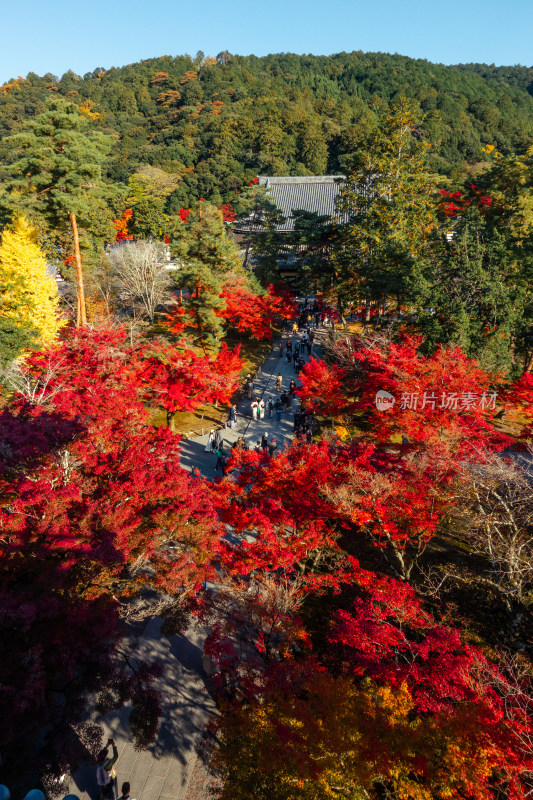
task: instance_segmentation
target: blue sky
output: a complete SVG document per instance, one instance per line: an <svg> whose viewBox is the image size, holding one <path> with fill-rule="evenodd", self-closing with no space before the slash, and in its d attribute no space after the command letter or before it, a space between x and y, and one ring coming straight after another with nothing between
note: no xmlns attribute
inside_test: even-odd
<svg viewBox="0 0 533 800"><path fill-rule="evenodd" d="M109 68L160 55L195 54L199 49L212 56L225 49L233 53L263 55L274 52L326 54L356 50L390 52L444 63L477 62L533 66L533 0L456 0L452 2L433 0L300 0L195 0L143 2L139 0L77 0L28 0L23 4L5 3L1 14L0 83L27 72L62 74L70 68L81 75L98 67Z"/></svg>

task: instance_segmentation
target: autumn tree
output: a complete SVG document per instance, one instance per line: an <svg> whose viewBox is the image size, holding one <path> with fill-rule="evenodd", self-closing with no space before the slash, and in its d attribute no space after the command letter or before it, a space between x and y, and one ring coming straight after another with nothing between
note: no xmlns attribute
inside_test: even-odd
<svg viewBox="0 0 533 800"><path fill-rule="evenodd" d="M12 229L4 228L0 248L0 281L3 287L3 293L1 301L2 318L27 330L33 329L42 344L50 344L66 321L60 315L57 288L54 278L48 274L46 259L37 242L37 231L23 216L16 219Z"/></svg>
<svg viewBox="0 0 533 800"><path fill-rule="evenodd" d="M25 124L24 130L7 139L11 150L9 170L12 177L8 186L15 204L31 210L42 216L52 227L63 228L69 219L73 234L78 293L77 325L86 325L84 289L79 242L77 218L86 218L90 203L89 192L97 187L101 178L101 165L112 144L112 137L95 130L92 122L80 113L75 105L59 97L49 98L45 111Z"/></svg>
<svg viewBox="0 0 533 800"><path fill-rule="evenodd" d="M174 596L190 594L211 573L210 560L218 538L215 514L204 485L179 466L179 440L164 429L154 430L142 401L143 388L121 330L102 330L73 336L51 350L32 355L23 367L28 379L21 382L12 404L2 412L1 489L3 502L0 520L2 530L0 591L4 613L0 622L0 707L14 722L0 734L3 753L26 753L44 733L60 764L64 730L84 717L87 692L100 690L104 710L133 696L137 708L135 734L144 747L148 729L154 731L159 706L150 686L150 669L113 655L121 634L120 611L148 588Z"/></svg>
<svg viewBox="0 0 533 800"><path fill-rule="evenodd" d="M505 699L501 689L508 686L504 676L475 649L464 643L457 631L436 623L422 608L412 589L394 581L378 579L365 585L352 611L337 611L331 630L328 650L321 662L309 652L297 659L287 656L268 670L259 697L248 697L246 703L227 701L219 726L220 746L214 759L225 781L221 796L267 798L273 794L281 798L324 798L339 795L401 798L447 796L459 799L466 794L479 800L491 798L494 786L507 787L513 797L526 797L532 749L522 745L531 729L531 716L523 717L519 705Z"/></svg>

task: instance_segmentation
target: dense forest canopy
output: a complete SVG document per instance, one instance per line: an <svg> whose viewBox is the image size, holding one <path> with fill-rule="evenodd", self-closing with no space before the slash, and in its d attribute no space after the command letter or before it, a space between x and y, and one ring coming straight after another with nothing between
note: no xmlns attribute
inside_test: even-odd
<svg viewBox="0 0 533 800"><path fill-rule="evenodd" d="M26 120L44 111L46 99L55 92L74 102L104 132L117 135L103 172L110 182L124 183L143 166L157 167L180 178L175 189L166 199L167 214L192 205L201 197L216 203L229 202L240 187L258 174L334 174L342 171L346 154L376 125L377 114L401 96L417 103L425 116L423 134L431 144L430 165L435 172L460 177L484 161L483 146L492 142L502 154L523 152L533 137L533 69L476 64L446 66L397 55L355 52L324 56L275 54L264 57L232 55L224 51L216 57L164 56L109 70L98 68L82 77L70 71L61 76L28 74L25 79L17 78L0 87L0 138L18 132ZM5 156L0 142L0 157Z"/></svg>

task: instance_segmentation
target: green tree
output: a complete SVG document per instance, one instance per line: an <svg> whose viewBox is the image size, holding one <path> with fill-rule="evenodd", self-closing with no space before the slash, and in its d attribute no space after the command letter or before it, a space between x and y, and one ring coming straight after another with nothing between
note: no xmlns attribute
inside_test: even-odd
<svg viewBox="0 0 533 800"><path fill-rule="evenodd" d="M426 338L424 344L426 352L432 352L439 343L460 347L467 356L477 358L486 371L511 370L513 353L523 340L526 330L533 323L530 285L515 259L508 240L490 221L483 218L478 209L471 208L457 221L453 236L449 241L444 234L436 235L429 257L416 268L411 297L420 308L417 325Z"/></svg>
<svg viewBox="0 0 533 800"><path fill-rule="evenodd" d="M217 348L223 335L222 321L217 313L225 309L225 301L219 296L224 278L231 274L243 272L242 259L238 249L227 233L221 213L217 208L206 202L201 202L196 210L191 211L186 221L175 220L171 234L171 251L180 268L176 276L178 285L187 293L184 305L192 313L197 334L197 341L204 350L208 347Z"/></svg>
<svg viewBox="0 0 533 800"><path fill-rule="evenodd" d="M393 295L399 303L405 296L413 265L425 250L429 238L436 226L435 205L432 195L433 178L426 168L428 144L423 137L414 107L402 99L392 110L381 116L377 131L361 144L348 160L348 168L338 201L338 210L348 218L340 228L338 244L332 259L335 281L346 298L363 298L367 301L381 301Z"/></svg>
<svg viewBox="0 0 533 800"><path fill-rule="evenodd" d="M33 119L26 122L23 131L7 139L11 149L9 172L12 176L7 188L12 194L13 202L40 214L52 227L64 228L68 220L72 228L78 284L78 324L85 325L86 321L82 270L78 234L77 217L83 218L87 215L90 205L89 192L97 187L101 179L101 165L110 149L113 138L91 128L92 122L80 114L77 107L60 97L53 97L48 100L45 111Z"/></svg>

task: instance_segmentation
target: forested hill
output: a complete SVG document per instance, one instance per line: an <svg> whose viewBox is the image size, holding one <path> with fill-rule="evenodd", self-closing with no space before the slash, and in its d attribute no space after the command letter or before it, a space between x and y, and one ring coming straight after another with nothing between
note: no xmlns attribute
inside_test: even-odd
<svg viewBox="0 0 533 800"><path fill-rule="evenodd" d="M43 111L46 98L55 91L76 102L104 130L120 134L107 166L109 180L124 182L142 165L152 165L183 177L168 202L168 212L190 204L200 196L217 203L229 201L237 188L257 174L306 174L339 173L344 155L362 133L374 124L376 110L402 96L416 100L425 116L424 133L432 144L432 168L442 173L462 172L483 159L482 146L492 142L502 153L523 151L533 140L533 70L523 67L498 67L475 64L446 66L396 55L353 52L326 57L285 54L262 57L221 54L216 58L164 56L119 68L98 69L81 77L69 71L60 79L50 74L40 77L33 73L0 87L0 135L16 132L25 119Z"/></svg>

